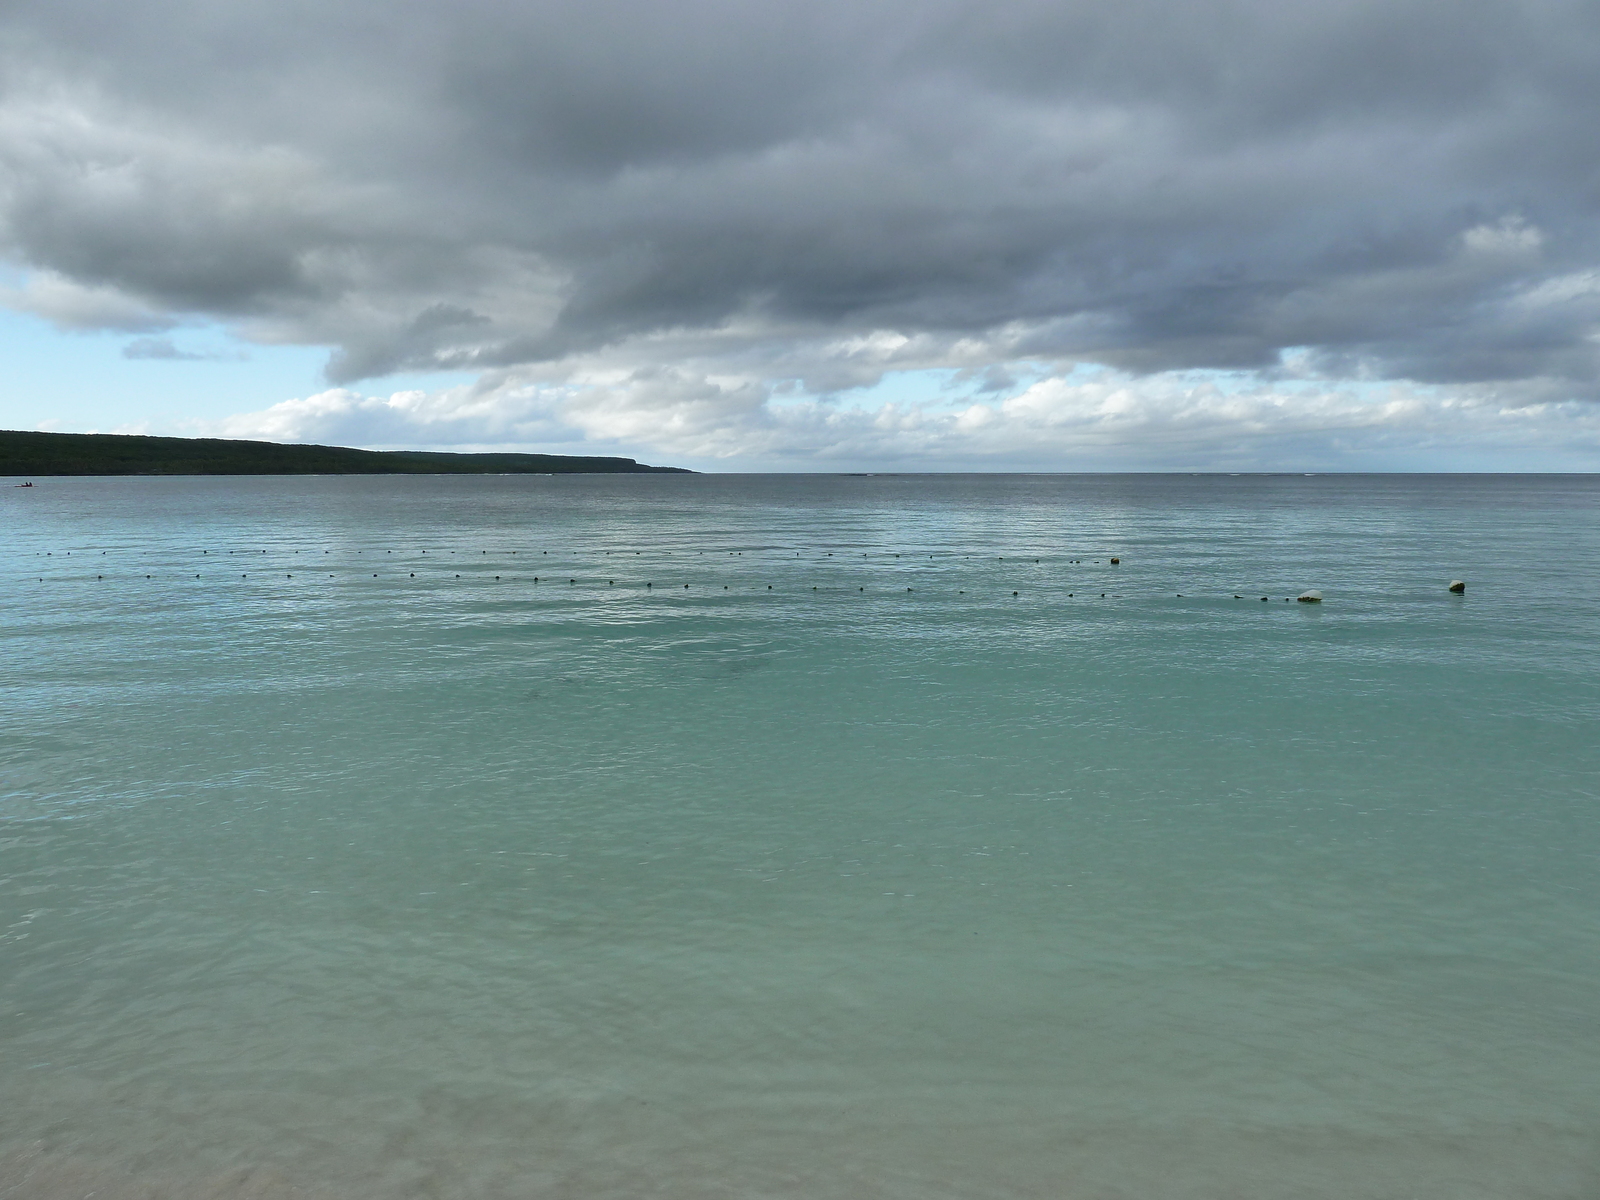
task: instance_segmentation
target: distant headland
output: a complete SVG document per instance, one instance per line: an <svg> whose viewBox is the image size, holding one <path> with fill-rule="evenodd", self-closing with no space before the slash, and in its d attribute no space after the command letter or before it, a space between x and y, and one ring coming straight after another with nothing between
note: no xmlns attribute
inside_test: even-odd
<svg viewBox="0 0 1600 1200"><path fill-rule="evenodd" d="M0 476L207 475L675 473L695 473L684 468L648 466L629 458L511 453L459 453L408 451L373 451L351 448L225 439L0 431Z"/></svg>

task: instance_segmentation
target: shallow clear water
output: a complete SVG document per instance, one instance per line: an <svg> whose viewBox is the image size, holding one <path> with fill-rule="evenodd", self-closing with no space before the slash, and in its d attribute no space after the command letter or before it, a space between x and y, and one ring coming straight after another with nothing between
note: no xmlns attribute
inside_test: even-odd
<svg viewBox="0 0 1600 1200"><path fill-rule="evenodd" d="M1600 607L1600 480L1589 477L646 477L45 480L0 502L0 1197L852 1198L1571 1198L1600 1196ZM1323 605L1284 602L1315 586Z"/></svg>

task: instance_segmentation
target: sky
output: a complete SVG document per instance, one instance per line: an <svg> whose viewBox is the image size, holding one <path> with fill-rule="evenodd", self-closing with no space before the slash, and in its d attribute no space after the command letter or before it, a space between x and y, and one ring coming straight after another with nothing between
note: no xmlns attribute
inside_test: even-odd
<svg viewBox="0 0 1600 1200"><path fill-rule="evenodd" d="M7 0L0 21L0 427L260 438L362 446L608 453L711 470L1600 470L1600 6L1575 0L1271 0L561 0Z"/></svg>

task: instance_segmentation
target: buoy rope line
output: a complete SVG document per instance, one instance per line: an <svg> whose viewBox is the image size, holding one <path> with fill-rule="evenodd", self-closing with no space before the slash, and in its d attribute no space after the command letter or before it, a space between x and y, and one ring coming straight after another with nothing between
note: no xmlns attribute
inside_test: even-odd
<svg viewBox="0 0 1600 1200"><path fill-rule="evenodd" d="M747 553L793 553L796 558L802 558L805 552L781 547L747 547L747 550L720 550L712 552L733 557L742 557ZM1042 556L1024 555L995 555L992 561L1000 563L1020 563L1024 565L1045 566ZM655 581L646 581L641 584L624 581L619 585L615 578L608 578L603 582L606 589L633 588L656 594ZM848 584L833 584L793 585L819 595L828 592L842 592L848 594ZM1299 601L1304 604L1322 604L1324 598L1319 590L1311 589L1292 597L1282 597L1283 602ZM1461 579L1451 579L1445 589L1452 595L1463 596L1467 585ZM244 554L271 554L267 548L251 547L224 550L227 555ZM921 594L936 594L941 590L938 585L946 579L923 580ZM875 552L884 559L913 558L913 553L909 551L893 552L884 550ZM1091 565L1121 566L1121 556L1109 556L1103 560L1088 560ZM1073 557L1052 559L1052 565L1085 565L1085 559ZM746 584L751 591L776 592L773 585ZM812 551L818 562L835 557L835 551ZM1204 599L1208 597L1192 593L1173 592L1175 599ZM692 593L696 585L692 582L684 582L679 585L672 585L672 590L680 589ZM564 551L557 550L557 557L582 558L582 552ZM497 583L516 582L516 578L495 574L491 580ZM1100 598L1119 599L1128 598L1127 593L1101 593ZM629 554L630 550L606 549L600 552L604 557L616 554ZM34 557L57 557L57 551L36 551ZM498 555L515 556L518 552L517 548L494 551ZM532 576L532 583L538 585L552 581L545 576ZM433 547L412 552L420 556L428 555L431 550L437 554L439 548ZM566 581L569 587L578 585L581 577L569 575ZM901 594L919 594L919 589L906 585ZM956 561L956 551L942 552L949 561ZM106 582L106 575L102 571L94 576L95 582ZM146 572L143 577L149 582L158 578L155 572ZM280 553L301 554L301 549L283 548ZM1234 601L1246 598L1244 593L1228 593ZM925 561L938 561L939 553L928 553ZM973 554L962 554L959 562L972 562ZM670 557L680 551L662 550L654 552ZM969 590L963 587L955 590L954 595L966 596ZM600 586L599 580L582 579L582 583ZM487 558L492 551L480 547L477 552ZM715 589L719 584L714 582L709 584L701 583L700 587ZM704 556L705 550L684 551L680 552ZM1022 589L1012 589L1011 597L1020 598ZM200 548L200 555L210 557L210 548ZM720 584L721 590L732 592L732 584ZM873 551L860 552L863 559L871 559ZM643 550L631 550L631 556L643 557ZM64 558L73 556L74 551L61 551L60 556ZM857 594L866 594L865 585L857 585ZM416 571L408 571L405 578L417 579ZM105 557L112 552L107 549L100 549L100 556ZM1064 598L1076 599L1075 591L1069 591ZM79 555L93 553L92 549L79 549ZM392 555L396 552L391 548L384 548L383 554ZM294 579L294 572L285 572L284 579ZM358 548L347 552L361 555L365 550ZM915 561L923 561L921 551L914 554ZM451 575L457 580L465 578L459 571ZM552 551L542 548L540 556L549 556ZM240 579L249 579L249 572L240 572ZM1270 602L1271 596L1260 596L1260 602ZM447 548L445 554L456 555L459 551ZM323 555L332 555L335 550L324 548ZM381 573L373 572L371 578L382 578ZM329 579L337 578L337 572L329 572ZM197 580L204 578L200 572L193 576ZM44 577L36 577L36 582L45 583ZM487 563L490 570L499 563ZM61 581L61 576L51 582Z"/></svg>

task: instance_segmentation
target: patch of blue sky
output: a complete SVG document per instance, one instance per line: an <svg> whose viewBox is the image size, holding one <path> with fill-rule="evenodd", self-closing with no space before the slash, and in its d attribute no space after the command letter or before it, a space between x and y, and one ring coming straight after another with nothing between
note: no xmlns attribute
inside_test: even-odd
<svg viewBox="0 0 1600 1200"><path fill-rule="evenodd" d="M0 379L0 428L193 435L205 423L329 389L323 370L330 353L327 347L259 344L240 340L219 324L182 325L167 331L145 334L64 331L41 318L0 308L0 343L7 367ZM361 390L385 394L412 389L437 390L473 379L465 371L399 375L361 385Z"/></svg>

